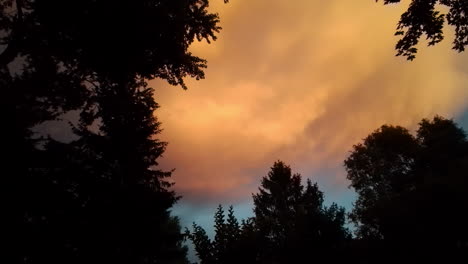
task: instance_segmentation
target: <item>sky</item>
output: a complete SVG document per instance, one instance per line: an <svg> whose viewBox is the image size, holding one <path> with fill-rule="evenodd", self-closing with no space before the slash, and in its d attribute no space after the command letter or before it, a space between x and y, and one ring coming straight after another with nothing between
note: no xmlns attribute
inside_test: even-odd
<svg viewBox="0 0 468 264"><path fill-rule="evenodd" d="M415 61L411 62L401 57L396 57L394 48L397 38L393 35L400 15L405 10L405 4L385 6L372 0L341 1L335 0L234 0L226 5L219 1L212 0L211 10L220 14L222 30L216 43L194 43L190 50L196 55L208 60L205 80L187 80L189 90L171 86L157 79L149 83L156 88L156 99L161 107L156 114L164 129L159 138L170 143L160 163L163 168L175 169L172 179L176 182L175 189L183 197L173 212L180 216L183 227L195 221L210 230L213 214L218 204L233 205L240 219L252 215L252 193L256 193L262 177L267 174L274 161L281 160L292 166L292 170L317 183L325 194L327 203L335 202L350 209L355 196L346 179L343 162L354 145L383 124L401 125L414 130L421 118L430 118L437 114L454 119L468 129L468 52L459 54L451 49L452 33L450 28L446 28L446 40L434 47L426 47L424 40Z"/></svg>

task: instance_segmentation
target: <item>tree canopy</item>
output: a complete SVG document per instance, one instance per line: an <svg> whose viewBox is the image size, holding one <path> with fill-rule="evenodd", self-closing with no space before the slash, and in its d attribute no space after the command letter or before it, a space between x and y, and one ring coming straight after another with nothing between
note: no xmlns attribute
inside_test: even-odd
<svg viewBox="0 0 468 264"><path fill-rule="evenodd" d="M6 65L18 56L28 56L33 55L47 57L64 67L80 70L84 77L98 76L102 78L123 79L139 76L146 79L162 78L173 84L180 84L185 88L183 77L188 76L203 79L203 70L206 66L206 61L189 53L188 48L194 40L215 40L220 29L218 15L208 12L209 0L194 0L172 1L163 0L113 1L108 0L90 1L73 0L65 2L54 0L6 0L0 6L3 15L0 30L7 33L0 38L0 45L7 46L0 56L0 65Z"/></svg>
<svg viewBox="0 0 468 264"><path fill-rule="evenodd" d="M412 251L430 256L439 252L462 250L467 245L468 239L467 217L465 213L468 208L468 201L464 193L468 190L467 166L468 154L468 143L465 132L451 120L437 116L431 120L423 119L415 135L410 134L408 130L402 127L385 125L375 131L354 147L350 155L345 161L348 178L351 182L351 187L356 190L358 197L350 218L358 225L358 236L363 239L368 239L385 242L386 250L396 249ZM428 249L431 253L427 254Z"/></svg>
<svg viewBox="0 0 468 264"><path fill-rule="evenodd" d="M444 23L447 23L454 28L455 36L453 42L453 49L459 52L463 52L468 44L468 2L464 0L411 0L409 7L401 16L395 35L400 35L403 37L396 43L397 56L403 56L410 60L414 59L418 50L416 47L421 37L425 34L428 41L429 46L435 45L444 39ZM402 0L383 0L383 4L389 4L400 3ZM442 10L449 10L445 14L436 7L440 5Z"/></svg>

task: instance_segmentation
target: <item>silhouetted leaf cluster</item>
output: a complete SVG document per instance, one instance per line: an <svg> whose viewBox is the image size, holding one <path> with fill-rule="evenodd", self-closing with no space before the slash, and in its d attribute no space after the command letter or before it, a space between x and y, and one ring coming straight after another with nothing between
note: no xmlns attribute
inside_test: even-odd
<svg viewBox="0 0 468 264"><path fill-rule="evenodd" d="M453 49L462 52L468 44L468 2L465 0L412 0L406 12L402 14L399 22L397 28L395 35L401 35L402 37L396 45L397 56L404 56L409 60L413 60L417 52L416 46L424 33L428 41L428 45L431 46L440 42L444 39L443 28L445 22L454 27L455 33L455 37L453 43ZM383 0L384 4L391 4L401 2L401 0ZM444 9L448 9L448 13L444 14L437 10L438 5L442 6Z"/></svg>

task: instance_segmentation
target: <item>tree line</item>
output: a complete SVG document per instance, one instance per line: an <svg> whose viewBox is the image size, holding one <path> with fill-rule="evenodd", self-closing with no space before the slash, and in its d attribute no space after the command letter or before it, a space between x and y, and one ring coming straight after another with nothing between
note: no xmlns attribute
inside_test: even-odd
<svg viewBox="0 0 468 264"><path fill-rule="evenodd" d="M291 174L291 168L282 161L275 162L268 173L262 180L257 194L253 194L254 216L239 223L235 217L232 206L228 208L227 219L223 207L219 206L215 215L215 235L212 241L204 229L195 223L191 230L187 229L186 234L193 243L201 264L226 263L419 263L438 260L444 263L457 263L468 260L468 149L467 134L451 120L436 115L432 120L422 119L415 136L401 126L385 125L376 130L355 146L344 163L350 185L357 193L357 199L351 212L346 214L345 209L334 203L324 207L324 195L316 184L308 180L304 184L300 174ZM347 226L348 220L356 227L352 233Z"/></svg>

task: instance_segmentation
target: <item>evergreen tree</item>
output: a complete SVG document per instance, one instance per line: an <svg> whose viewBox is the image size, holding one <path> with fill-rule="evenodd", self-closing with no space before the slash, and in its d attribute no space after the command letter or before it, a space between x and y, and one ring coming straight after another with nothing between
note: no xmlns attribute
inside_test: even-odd
<svg viewBox="0 0 468 264"><path fill-rule="evenodd" d="M256 253L255 249L258 247L255 240L255 232L252 221L243 221L242 227L238 222L234 214L233 206L229 206L227 220L225 218L225 213L223 208L220 204L215 213L214 219L215 235L213 242L210 240L203 228L194 223L192 232L186 229L186 234L195 246L195 250L200 261L200 264L212 264L210 263L221 264L248 263L255 263Z"/></svg>
<svg viewBox="0 0 468 264"><path fill-rule="evenodd" d="M228 211L227 220L225 226L227 237L227 243L226 248L229 249L235 249L239 246L240 240L240 235L242 230L237 219L234 214L234 210L232 204L228 209ZM238 250L228 250L228 254L226 254L226 259L229 260L235 259L238 255L238 254L242 254L242 252L238 252Z"/></svg>
<svg viewBox="0 0 468 264"><path fill-rule="evenodd" d="M259 190L259 194L253 195L255 218L256 224L264 240L266 253L264 257L270 256L273 258L281 258L281 255L286 255L284 249L287 243L288 235L293 232L296 210L302 198L303 187L301 184L301 176L298 174L291 175L291 168L280 161L274 163L267 177L263 177Z"/></svg>
<svg viewBox="0 0 468 264"><path fill-rule="evenodd" d="M214 256L217 262L218 263L222 263L225 258L225 254L227 249L227 244L229 236L228 235L227 230L227 226L225 222L225 218L223 206L219 205L216 211L214 218L215 237L213 242Z"/></svg>
<svg viewBox="0 0 468 264"><path fill-rule="evenodd" d="M193 231L191 232L187 228L186 233L187 237L191 240L194 245L197 256L200 260L200 264L212 264L217 263L213 253L215 253L214 249L213 244L206 233L204 229L195 223L193 223L192 227Z"/></svg>
<svg viewBox="0 0 468 264"><path fill-rule="evenodd" d="M9 163L15 173L13 194L18 205L14 212L17 236L12 239L18 261L28 263L92 263L96 262L137 263L185 263L185 249L181 244L183 239L177 219L171 216L169 209L178 200L171 188L170 173L158 169L156 160L164 151L166 144L154 138L161 131L153 112L157 107L153 97L153 90L145 84L148 79L161 78L186 89L183 77L203 78L206 61L191 54L187 49L194 40L215 40L220 29L218 15L208 12L208 0L160 1L147 0L129 1L108 1L5 0L0 3L0 45L7 47L0 52L0 85L7 91L5 103L7 107L6 115L16 119L12 135L15 155ZM58 118L71 110L81 112L80 123L68 136L71 142L63 143L47 137L38 137L32 131L38 124Z"/></svg>
<svg viewBox="0 0 468 264"><path fill-rule="evenodd" d="M329 208L323 206L323 194L318 188L317 184L313 184L308 180L305 189L302 184L300 174L291 174L291 168L280 161L276 161L267 176L263 178L259 192L253 196L254 201L255 225L259 233L259 241L261 245L259 259L261 263L293 263L305 260L313 250L316 255L314 259L333 261L337 261L336 257L342 253L346 242L349 238L348 232L344 225L345 214L343 209L334 204Z"/></svg>
<svg viewBox="0 0 468 264"><path fill-rule="evenodd" d="M259 231L255 223L255 218L249 218L245 220L242 220L237 249L237 258L240 260L234 263L242 263L251 264L260 262L260 253L263 246Z"/></svg>
<svg viewBox="0 0 468 264"><path fill-rule="evenodd" d="M344 261L347 254L349 254L348 247L351 238L348 231L345 227L345 210L333 203L330 207L323 206L323 194L319 189L317 185L308 180L305 188L301 182L301 176L297 174L291 174L291 168L280 161L276 161L267 176L263 178L259 193L253 196L255 217L244 220L240 225L234 214L232 205L228 211L227 220L222 206L218 206L215 216L215 237L212 242L208 237L204 229L194 223L192 233L188 229L186 233L194 245L202 264L211 263L303 263L311 260L310 255L314 253L313 261L326 261L334 263Z"/></svg>

